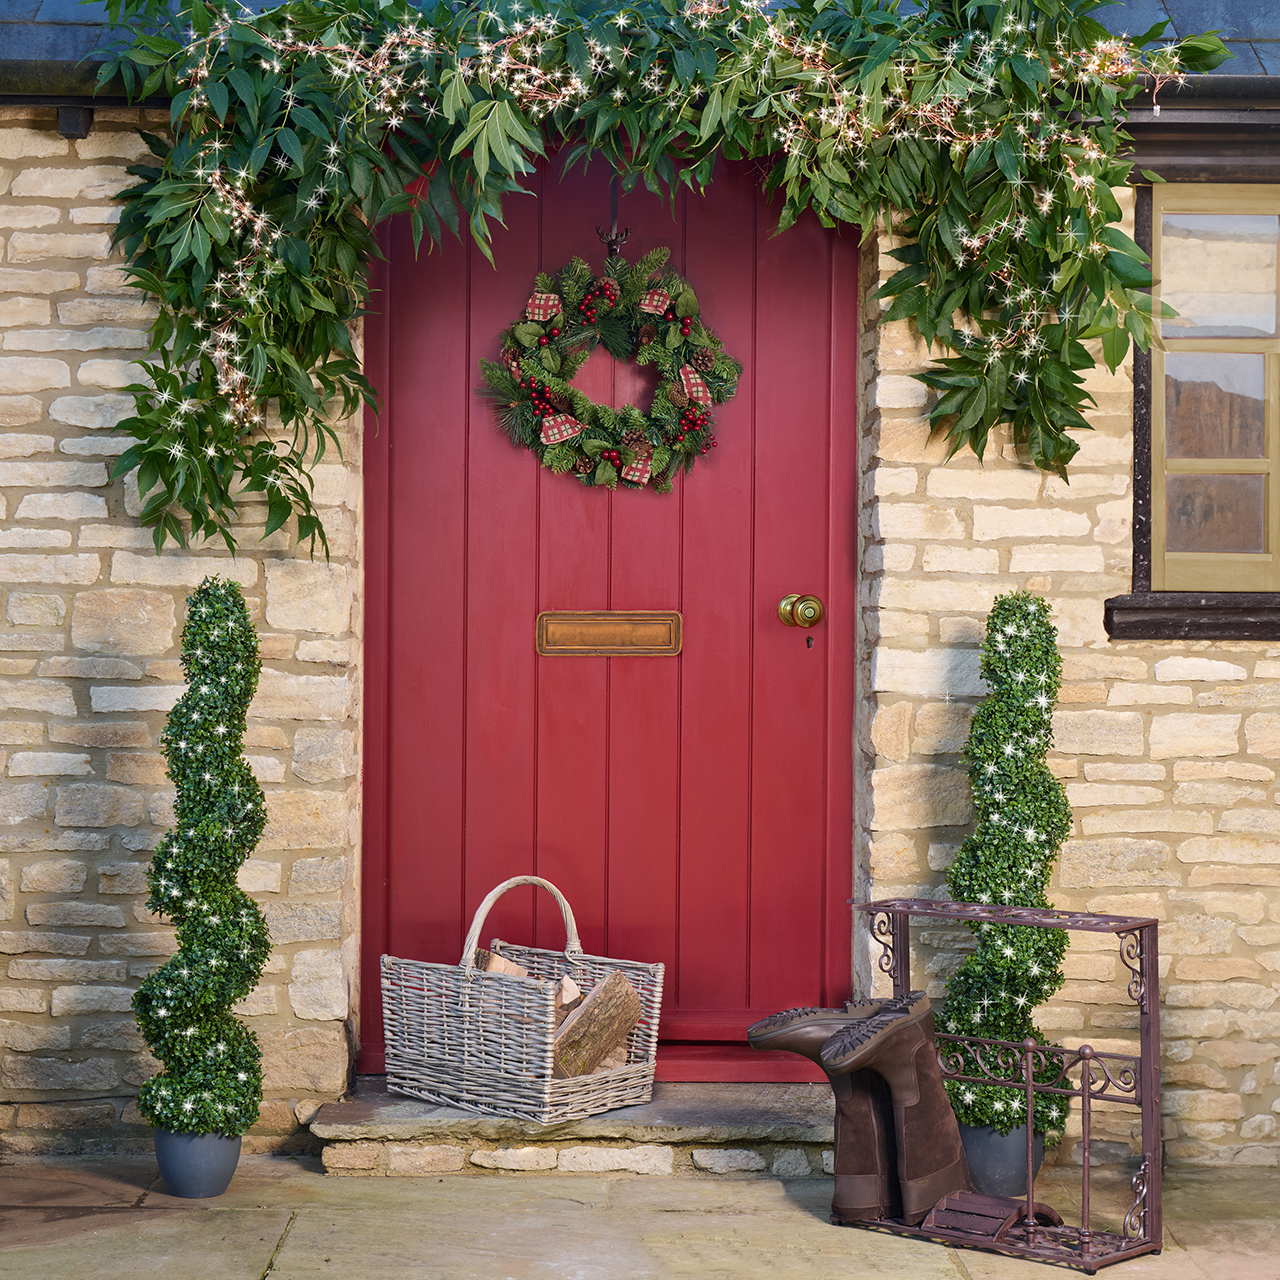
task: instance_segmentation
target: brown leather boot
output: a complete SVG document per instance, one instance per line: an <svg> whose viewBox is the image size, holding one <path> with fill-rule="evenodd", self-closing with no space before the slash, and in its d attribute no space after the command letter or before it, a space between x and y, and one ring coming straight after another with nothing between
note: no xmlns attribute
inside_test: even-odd
<svg viewBox="0 0 1280 1280"><path fill-rule="evenodd" d="M914 992L885 1006L876 1016L847 1025L833 1035L820 1053L821 1064L831 1077L870 1068L885 1079L892 1095L903 1220L912 1225L920 1223L937 1201L956 1191L973 1189L955 1117L942 1081L935 1052L931 1006L923 992Z"/></svg>
<svg viewBox="0 0 1280 1280"><path fill-rule="evenodd" d="M884 1081L872 1071L855 1071L835 1076L827 1072L835 1097L835 1189L831 1210L832 1222L873 1221L897 1216L901 1210L896 1174L897 1167L891 1097ZM758 1022L748 1029L747 1040L754 1048L793 1051L820 1065L819 1051L835 1032L879 1012L886 1002L880 1000L847 1005L844 1010L809 1008L789 1010Z"/></svg>

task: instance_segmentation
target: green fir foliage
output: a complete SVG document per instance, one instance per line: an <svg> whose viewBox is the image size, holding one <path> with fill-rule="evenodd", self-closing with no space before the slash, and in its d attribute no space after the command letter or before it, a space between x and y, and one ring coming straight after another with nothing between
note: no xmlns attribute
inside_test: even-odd
<svg viewBox="0 0 1280 1280"><path fill-rule="evenodd" d="M1163 23L1131 39L1109 36L1093 16L1101 0L928 0L901 10L895 0L602 1L520 0L415 6L407 0L289 0L256 16L232 0L106 0L122 41L100 68L100 85L121 77L130 95L169 94L172 143L148 135L154 158L136 167L116 236L136 286L160 304L132 415L121 426L138 441L118 460L116 475L135 470L155 542L220 535L231 545L238 491L267 497L267 534L296 514L300 539L325 538L312 503L310 470L337 441L330 415L376 400L351 347L351 327L364 305L377 224L392 214L407 214L415 241L468 231L485 253L507 196L527 192L526 175L554 148L568 167L597 153L621 175L624 192L641 182L660 194L705 187L719 158L753 161L786 229L808 209L826 226L899 224L901 269L884 285L891 319L913 317L922 334L954 352L925 378L940 394L932 421L981 455L991 430L1006 423L1039 466L1063 473L1090 400L1080 375L1094 363L1083 342L1096 337L1113 369L1133 341L1147 346L1153 327L1146 256L1118 227L1122 211L1111 190L1129 181L1125 111L1135 95L1191 72L1209 71L1230 55L1214 35L1165 42ZM284 426L269 440L263 406L271 403Z"/></svg>
<svg viewBox="0 0 1280 1280"><path fill-rule="evenodd" d="M1045 600L1022 591L997 597L988 619L980 670L992 690L974 716L965 752L978 821L948 869L947 880L953 900L1031 908L1050 908L1046 892L1057 855L1070 830L1071 814L1062 786L1044 763L1052 741L1051 719L1061 682L1061 660ZM1046 1043L1032 1020L1033 1010L1062 987L1061 963L1069 937L1064 930L973 922L978 946L949 981L938 1031L1020 1043L1027 1038ZM969 1125L992 1125L1003 1133L1025 1124L1025 1093L1017 1088L950 1082L946 1085L959 1120ZM1061 1132L1066 1114L1063 1099L1038 1093L1035 1105L1035 1128L1053 1135ZM970 1074L982 1075L966 1052Z"/></svg>
<svg viewBox="0 0 1280 1280"><path fill-rule="evenodd" d="M175 922L180 950L142 983L132 1000L141 1033L165 1069L141 1086L138 1109L155 1126L177 1132L241 1134L257 1120L262 1088L261 1055L255 1034L229 1011L257 985L271 947L266 922L257 904L237 886L236 874L259 840L267 818L263 793L242 753L246 713L257 686L260 667L257 638L237 584L210 576L189 596L181 657L189 688L170 713L161 739L171 779L176 783L175 827L160 840L148 870L148 908Z"/></svg>

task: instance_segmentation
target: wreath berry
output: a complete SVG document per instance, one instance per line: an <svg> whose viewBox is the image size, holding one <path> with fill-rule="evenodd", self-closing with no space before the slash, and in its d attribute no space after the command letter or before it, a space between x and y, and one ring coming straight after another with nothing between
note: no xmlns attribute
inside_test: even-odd
<svg viewBox="0 0 1280 1280"><path fill-rule="evenodd" d="M618 254L606 259L603 275L595 277L587 263L577 256L553 276L539 273L523 317L501 334L501 362L481 360L485 394L495 403L499 424L514 444L529 447L554 473L573 473L585 485L640 488L649 482L658 492L670 492L676 468L687 470L718 444L711 432L711 407L733 397L743 365L724 351L720 339L702 323L695 291L676 273L664 269L671 250L659 247L631 265ZM615 357L657 367L661 382L647 414L629 404L617 410L594 402L572 385L573 378L599 344Z"/></svg>

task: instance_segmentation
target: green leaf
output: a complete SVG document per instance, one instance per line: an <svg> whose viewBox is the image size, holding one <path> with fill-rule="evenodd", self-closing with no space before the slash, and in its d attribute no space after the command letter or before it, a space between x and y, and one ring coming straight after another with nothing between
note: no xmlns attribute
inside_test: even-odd
<svg viewBox="0 0 1280 1280"><path fill-rule="evenodd" d="M673 306L678 317L684 318L698 315L698 305L696 296L693 290L686 287L678 296Z"/></svg>
<svg viewBox="0 0 1280 1280"><path fill-rule="evenodd" d="M229 106L229 95L226 85L219 80L212 78L206 82L205 91L211 106L217 115L219 120L225 122Z"/></svg>
<svg viewBox="0 0 1280 1280"><path fill-rule="evenodd" d="M1129 349L1130 336L1126 328L1116 327L1104 332L1101 336L1101 343L1103 354L1109 369L1114 373L1122 363Z"/></svg>
<svg viewBox="0 0 1280 1280"><path fill-rule="evenodd" d="M277 130L275 138L276 142L284 153L300 167L305 165L303 145L292 128L284 126Z"/></svg>
<svg viewBox="0 0 1280 1280"><path fill-rule="evenodd" d="M524 347L532 347L536 346L540 337L544 336L544 331L541 325L530 322L516 324L512 330L513 334Z"/></svg>

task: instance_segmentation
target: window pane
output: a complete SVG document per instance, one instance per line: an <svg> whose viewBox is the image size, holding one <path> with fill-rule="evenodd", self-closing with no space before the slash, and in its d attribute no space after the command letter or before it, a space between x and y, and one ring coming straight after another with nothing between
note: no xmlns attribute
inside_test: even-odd
<svg viewBox="0 0 1280 1280"><path fill-rule="evenodd" d="M1280 217L1269 215L1164 214L1161 226L1161 298L1180 312L1177 318L1161 322L1164 336L1174 338L1209 337L1267 337L1276 335L1276 262Z"/></svg>
<svg viewBox="0 0 1280 1280"><path fill-rule="evenodd" d="M1264 476L1257 475L1167 475L1166 480L1166 549L1170 552L1265 552Z"/></svg>
<svg viewBox="0 0 1280 1280"><path fill-rule="evenodd" d="M1265 456L1265 371L1263 355L1192 352L1168 353L1165 360L1165 398L1166 454L1169 458L1261 458Z"/></svg>

